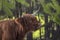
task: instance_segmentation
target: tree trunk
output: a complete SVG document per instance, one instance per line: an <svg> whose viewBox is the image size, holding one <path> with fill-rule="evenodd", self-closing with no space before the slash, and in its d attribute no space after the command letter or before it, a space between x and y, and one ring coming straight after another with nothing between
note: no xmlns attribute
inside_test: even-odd
<svg viewBox="0 0 60 40"><path fill-rule="evenodd" d="M22 14L22 4L17 2L18 1L14 1L16 2L15 6L16 4L15 16L16 17L20 17Z"/></svg>
<svg viewBox="0 0 60 40"><path fill-rule="evenodd" d="M49 33L47 23L48 25L48 16L49 15L45 14L45 25L46 23L45 28L45 40L49 40Z"/></svg>

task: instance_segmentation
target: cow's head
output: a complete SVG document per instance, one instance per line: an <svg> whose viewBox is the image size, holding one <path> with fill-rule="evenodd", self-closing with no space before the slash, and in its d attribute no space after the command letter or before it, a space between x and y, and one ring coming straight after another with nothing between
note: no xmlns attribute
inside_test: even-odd
<svg viewBox="0 0 60 40"><path fill-rule="evenodd" d="M17 22L21 24L22 26L23 24L23 28L27 31L32 31L36 30L40 27L40 23L36 18L36 17L30 14L26 14L21 17L17 19Z"/></svg>

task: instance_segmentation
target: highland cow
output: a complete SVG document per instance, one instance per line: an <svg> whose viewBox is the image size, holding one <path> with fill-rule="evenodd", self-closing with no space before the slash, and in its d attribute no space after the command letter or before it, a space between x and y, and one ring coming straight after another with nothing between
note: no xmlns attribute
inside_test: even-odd
<svg viewBox="0 0 60 40"><path fill-rule="evenodd" d="M36 18L36 17L30 14L26 14L22 16L19 18L15 18L17 19L11 20L1 21L0 24L0 40L23 40L24 37L27 32L37 30L39 28L40 24L39 20L38 22Z"/></svg>

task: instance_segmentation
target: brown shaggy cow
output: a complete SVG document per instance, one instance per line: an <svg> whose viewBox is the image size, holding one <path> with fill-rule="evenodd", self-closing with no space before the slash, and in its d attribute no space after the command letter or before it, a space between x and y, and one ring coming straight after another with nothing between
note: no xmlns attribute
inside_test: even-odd
<svg viewBox="0 0 60 40"><path fill-rule="evenodd" d="M0 40L23 40L24 37L27 32L36 30L36 28L37 30L40 25L40 23L41 22L37 21L36 17L30 14L26 14L21 17L13 20L11 20L1 21L0 24Z"/></svg>

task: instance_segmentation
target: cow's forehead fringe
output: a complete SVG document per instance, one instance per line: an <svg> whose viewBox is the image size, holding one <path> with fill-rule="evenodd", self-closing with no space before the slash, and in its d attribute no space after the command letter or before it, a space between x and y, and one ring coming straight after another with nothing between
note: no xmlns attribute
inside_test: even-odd
<svg viewBox="0 0 60 40"><path fill-rule="evenodd" d="M26 14L22 15L22 17L35 17L35 15L29 14Z"/></svg>

